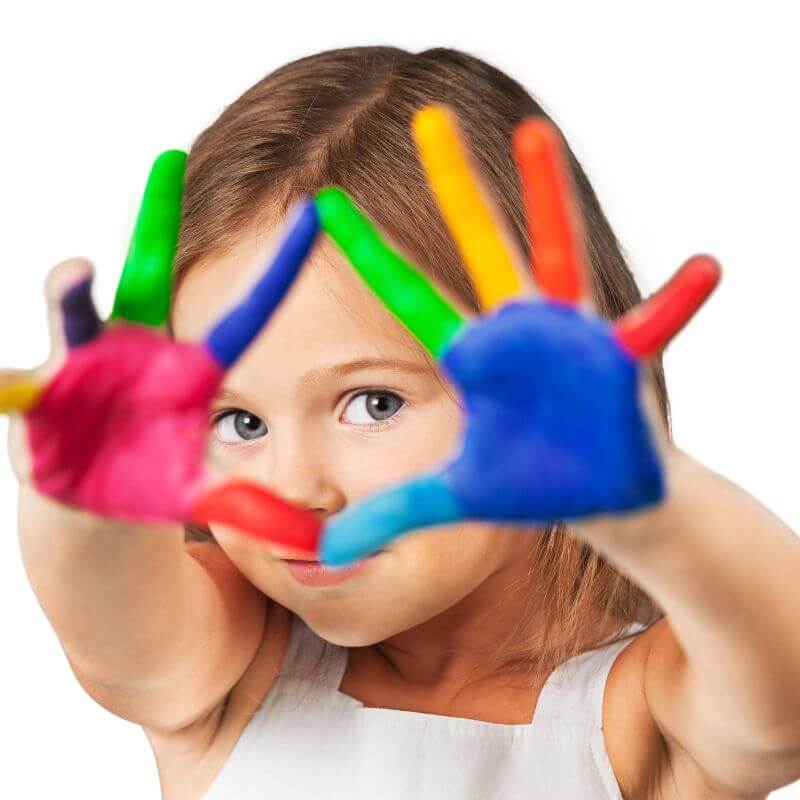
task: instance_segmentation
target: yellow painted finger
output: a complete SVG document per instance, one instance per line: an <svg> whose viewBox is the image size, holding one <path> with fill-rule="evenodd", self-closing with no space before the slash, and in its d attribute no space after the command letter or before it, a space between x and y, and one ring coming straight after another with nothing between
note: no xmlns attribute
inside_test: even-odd
<svg viewBox="0 0 800 800"><path fill-rule="evenodd" d="M442 214L474 283L483 308L490 310L512 298L529 291L522 278L522 270L515 260L512 247L495 210L487 196L474 169L455 115L446 106L430 105L418 111L413 120L412 129L420 159Z"/></svg>
<svg viewBox="0 0 800 800"><path fill-rule="evenodd" d="M35 405L44 389L42 385L34 381L24 373L10 372L6 373L0 372L0 413L17 413L26 411Z"/></svg>

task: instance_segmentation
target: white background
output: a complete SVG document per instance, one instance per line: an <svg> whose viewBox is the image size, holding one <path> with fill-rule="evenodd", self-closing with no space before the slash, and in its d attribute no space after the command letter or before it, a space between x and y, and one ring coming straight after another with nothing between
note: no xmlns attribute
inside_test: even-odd
<svg viewBox="0 0 800 800"><path fill-rule="evenodd" d="M48 267L70 255L87 255L97 264L96 299L108 314L143 182L154 154L169 147L188 148L196 135L253 82L287 61L316 51L355 44L392 44L414 50L443 45L464 49L497 65L522 82L554 116L585 166L645 292L653 291L695 250L717 254L724 267L723 285L666 354L677 444L750 491L796 529L800 527L800 476L796 456L800 439L796 311L800 268L796 232L800 215L800 142L798 26L790 3L763 2L747 14L735 3L673 2L668 4L548 2L465 4L421 2L355 4L259 3L148 3L14 3L0 23L0 104L0 246L3 287L0 291L0 365L28 367L43 361L48 349L41 286ZM101 710L78 686L25 578L16 540L16 485L5 456L0 463L0 594L3 633L0 663L3 704L0 796L20 798L154 798L158 796L157 769L140 729ZM798 783L771 796L780 800L800 796Z"/></svg>

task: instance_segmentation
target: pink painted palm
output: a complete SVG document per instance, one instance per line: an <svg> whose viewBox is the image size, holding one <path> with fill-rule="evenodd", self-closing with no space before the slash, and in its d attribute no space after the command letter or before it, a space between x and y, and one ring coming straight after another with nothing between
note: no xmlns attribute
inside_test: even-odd
<svg viewBox="0 0 800 800"><path fill-rule="evenodd" d="M53 353L47 365L36 372L0 372L0 411L21 412L28 450L27 479L40 492L65 504L105 517L147 522L206 521L213 519L241 526L250 533L270 517L270 537L306 550L316 547L317 520L258 486L238 482L206 493L208 481L204 461L209 421L209 406L225 374L267 322L289 288L314 243L320 225L313 202L302 202L273 260L245 298L213 325L202 342L176 342L163 331L170 304L172 266L180 223L185 154L172 150L157 158L150 175L110 320L101 322L91 299L92 269L86 261L77 260L59 265L48 285Z"/></svg>

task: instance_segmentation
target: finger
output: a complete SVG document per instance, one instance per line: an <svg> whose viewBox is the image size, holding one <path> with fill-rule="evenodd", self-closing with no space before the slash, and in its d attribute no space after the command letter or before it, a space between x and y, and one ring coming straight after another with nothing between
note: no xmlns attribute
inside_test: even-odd
<svg viewBox="0 0 800 800"><path fill-rule="evenodd" d="M558 132L548 120L541 116L523 121L514 131L513 146L523 187L529 238L531 243L532 269L540 291L550 299L566 303L592 305L589 275L584 245L583 225L574 195L574 190Z"/></svg>
<svg viewBox="0 0 800 800"><path fill-rule="evenodd" d="M191 506L188 521L203 524L215 522L233 527L248 536L316 554L321 526L321 522L313 515L291 504L257 484L241 481L235 481L223 485L200 496Z"/></svg>
<svg viewBox="0 0 800 800"><path fill-rule="evenodd" d="M160 154L153 163L148 179L115 298L111 319L120 319L159 327L166 321L169 311L174 256L177 245L180 226L182 197L187 155L183 151L171 150Z"/></svg>
<svg viewBox="0 0 800 800"><path fill-rule="evenodd" d="M250 291L246 298L239 303L216 324L206 338L206 345L221 365L226 368L230 367L258 334L287 293L313 246L319 230L319 217L313 201L305 200L299 204L278 251L269 267Z"/></svg>
<svg viewBox="0 0 800 800"><path fill-rule="evenodd" d="M523 278L524 268L501 221L502 217L492 202L480 178L478 169L473 164L454 113L444 106L430 105L417 112L412 124L417 150L439 207L474 284L483 307L490 310L510 299L530 291Z"/></svg>
<svg viewBox="0 0 800 800"><path fill-rule="evenodd" d="M464 517L462 509L454 494L440 474L421 477L368 498L332 518L323 529L320 545L320 557L322 561L335 565L344 564L368 555L405 533L416 529L454 522Z"/></svg>
<svg viewBox="0 0 800 800"><path fill-rule="evenodd" d="M91 326L87 318L86 291L83 286L91 281L93 273L92 266L86 259L74 258L59 263L48 272L44 285L44 291L47 309L47 321L51 346L48 360L36 370L0 370L0 413L23 413L33 408L44 390L49 378L63 361L67 348L76 337L90 334ZM87 302L91 304L90 293Z"/></svg>
<svg viewBox="0 0 800 800"><path fill-rule="evenodd" d="M69 348L77 347L90 341L100 333L102 324L93 302L91 292L93 275L70 287L63 295L61 301L61 307L66 341Z"/></svg>
<svg viewBox="0 0 800 800"><path fill-rule="evenodd" d="M646 359L664 348L679 332L708 298L718 284L721 273L719 264L712 256L696 255L688 260L659 291L630 311L614 324L616 338L627 352L636 359Z"/></svg>
<svg viewBox="0 0 800 800"><path fill-rule="evenodd" d="M465 323L464 317L446 300L442 297L423 274L385 244L373 225L340 188L327 187L315 195L322 227L340 248L364 281L386 307L435 358L444 352L452 339Z"/></svg>
<svg viewBox="0 0 800 800"><path fill-rule="evenodd" d="M0 375L0 413L7 414L21 413L29 410L36 404L44 389L43 383L37 379L35 373L21 370L1 370Z"/></svg>
<svg viewBox="0 0 800 800"><path fill-rule="evenodd" d="M98 334L102 328L91 298L91 286L94 274L92 264L84 258L72 258L61 262L51 269L45 280L45 295L47 306L47 317L51 346L50 355L44 372L51 371L62 362L66 354L67 349L85 343Z"/></svg>

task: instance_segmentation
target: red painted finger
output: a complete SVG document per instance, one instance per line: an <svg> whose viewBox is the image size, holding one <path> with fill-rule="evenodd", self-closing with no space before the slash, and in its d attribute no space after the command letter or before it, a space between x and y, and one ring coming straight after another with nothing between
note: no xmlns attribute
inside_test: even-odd
<svg viewBox="0 0 800 800"><path fill-rule="evenodd" d="M583 227L559 134L553 125L544 117L535 117L522 122L516 129L513 136L513 146L521 179L526 209L527 224L532 253L531 264L533 273L542 294L550 299L575 304L590 296L586 256L584 250Z"/></svg>
<svg viewBox="0 0 800 800"><path fill-rule="evenodd" d="M224 485L201 496L190 508L190 520L201 524L216 522L234 527L255 538L316 554L322 523L313 515L291 504L258 485L242 481L236 481Z"/></svg>
<svg viewBox="0 0 800 800"><path fill-rule="evenodd" d="M721 272L719 264L713 257L706 255L696 255L686 261L667 283L656 293L623 316L614 326L617 339L628 353L638 359L646 359L664 348L687 323L714 290L719 281Z"/></svg>

